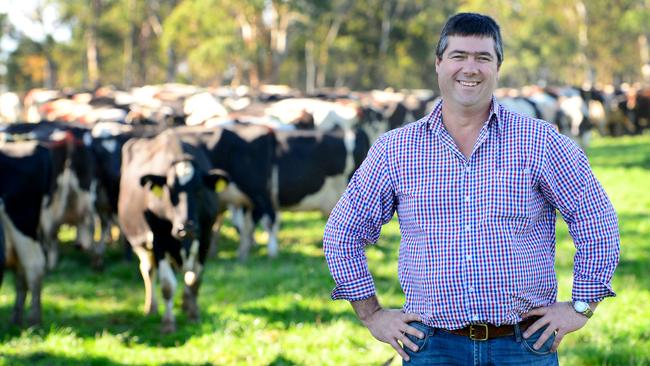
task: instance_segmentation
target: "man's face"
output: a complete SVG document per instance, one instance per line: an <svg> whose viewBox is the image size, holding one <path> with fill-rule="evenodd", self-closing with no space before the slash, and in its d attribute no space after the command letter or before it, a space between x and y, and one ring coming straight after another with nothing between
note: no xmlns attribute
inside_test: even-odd
<svg viewBox="0 0 650 366"><path fill-rule="evenodd" d="M438 81L442 96L445 103L451 103L456 108L482 108L489 105L493 93L497 85L498 75L497 56L495 52L494 40L490 37L462 36L449 36L448 45L441 58L436 60L436 71L438 75Z"/></svg>

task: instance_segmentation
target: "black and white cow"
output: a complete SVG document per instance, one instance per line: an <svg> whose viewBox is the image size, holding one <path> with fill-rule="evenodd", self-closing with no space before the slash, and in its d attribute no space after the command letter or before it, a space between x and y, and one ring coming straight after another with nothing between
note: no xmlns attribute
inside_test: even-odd
<svg viewBox="0 0 650 366"><path fill-rule="evenodd" d="M342 129L328 132L318 131L301 131L277 132L278 150L277 163L278 167L277 192L277 203L282 210L295 211L305 211L316 210L322 212L325 216L329 214L344 191L352 175L360 165L366 155L370 145L367 134L361 129L353 130Z"/></svg>
<svg viewBox="0 0 650 366"><path fill-rule="evenodd" d="M272 181L274 170L276 147L275 133L266 126L250 124L236 124L226 128L183 128L178 130L184 141L204 150L215 168L221 169L228 173L230 182L225 190L218 195L222 213L228 206L233 218L233 222L240 234L239 259L245 261L254 242L253 235L256 224L260 222L269 234L268 255L274 258L278 253L277 237L278 225L276 218L276 204L273 200Z"/></svg>
<svg viewBox="0 0 650 366"><path fill-rule="evenodd" d="M48 122L40 123L23 123L7 125L4 129L4 133L26 139L33 139L38 141L49 149L53 162L54 179L52 183L53 194L51 198L43 208L40 221L47 250L48 269L53 269L58 261L58 247L57 232L62 224L68 224L75 225L77 229L77 244L86 251L91 253L93 266L100 266L103 245L94 245L94 233L96 213L95 204L97 191L96 166L95 158L91 149L92 139L90 131L85 127L66 123Z"/></svg>
<svg viewBox="0 0 650 366"><path fill-rule="evenodd" d="M145 313L157 313L157 304L153 289L156 268L158 272L165 306L162 329L165 333L175 331L175 319L173 313L173 297L176 287L176 279L173 267L180 268L184 274L183 308L192 320L198 320L199 312L197 298L202 272L210 242L211 229L217 214L217 196L214 189L219 190L227 185L227 179L222 170L212 170L209 161L200 150L182 142L174 131L168 130L153 138L134 138L126 142L122 150L122 158L118 213L120 225L124 235L131 244L140 261L140 270L145 284Z"/></svg>
<svg viewBox="0 0 650 366"><path fill-rule="evenodd" d="M2 264L16 272L15 281L16 294L12 320L16 324L22 323L26 297L29 291L31 295L31 305L27 320L31 324L41 323L41 291L46 259L37 235L42 206L49 199L52 175L52 162L49 151L35 142L17 142L0 145L0 225L4 234L4 246Z"/></svg>

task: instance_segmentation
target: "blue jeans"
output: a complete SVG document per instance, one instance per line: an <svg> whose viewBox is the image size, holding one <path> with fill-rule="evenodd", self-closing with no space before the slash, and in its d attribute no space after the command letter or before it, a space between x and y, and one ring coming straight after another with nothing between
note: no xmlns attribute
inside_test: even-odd
<svg viewBox="0 0 650 366"><path fill-rule="evenodd" d="M524 339L518 325L515 327L515 335L495 338L485 341L474 341L467 337L453 334L433 328L419 322L413 322L409 324L424 333L426 337L422 339L406 334L419 348L417 352L412 351L407 347L403 347L410 357L410 362L403 361L403 365L414 366L427 365L473 365L477 366L490 365L514 365L547 366L558 365L557 353L551 353L550 349L555 338L551 336L539 350L534 350L533 346L546 327L539 330L528 338Z"/></svg>

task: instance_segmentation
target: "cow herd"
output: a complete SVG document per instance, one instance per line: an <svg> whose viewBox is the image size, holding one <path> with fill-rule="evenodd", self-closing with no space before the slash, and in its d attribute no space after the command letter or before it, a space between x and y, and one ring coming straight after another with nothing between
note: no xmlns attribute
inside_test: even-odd
<svg viewBox="0 0 650 366"><path fill-rule="evenodd" d="M105 88L85 93L33 89L22 99L3 96L0 101L20 101L19 107L3 105L0 132L0 282L5 268L15 270L16 298L12 322L22 324L27 294L32 296L27 321L32 325L41 321L40 293L45 273L58 265L57 233L62 224L75 225L78 246L89 254L93 267L101 268L107 239L115 225L138 258L145 289L144 312L157 313L155 282L159 282L164 308L162 331L174 332L173 298L178 286L176 272L182 273L182 309L194 321L200 316L197 297L206 260L215 247L225 211L229 211L240 238L238 257L244 262L255 244L253 232L259 224L268 234L267 254L271 257L279 256L277 236L280 225L280 212L317 210L326 215L331 211L374 140L383 132L425 116L437 100L433 92L424 90L403 92L381 91L359 93L335 91L308 98L284 87L265 87L253 95L243 88L208 90L185 85L171 84L139 88L126 92ZM565 88L552 90L502 91L498 99L516 111L546 119L579 140L595 121L591 99L577 89ZM633 133L647 125L647 117L636 118L629 112L648 107L648 102L639 97L631 108L626 101L622 131ZM612 108L602 103L602 112L612 117Z"/></svg>

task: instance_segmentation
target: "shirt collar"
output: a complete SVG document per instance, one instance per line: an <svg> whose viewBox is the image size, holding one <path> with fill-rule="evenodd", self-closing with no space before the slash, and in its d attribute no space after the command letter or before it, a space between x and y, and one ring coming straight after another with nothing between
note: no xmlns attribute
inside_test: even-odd
<svg viewBox="0 0 650 366"><path fill-rule="evenodd" d="M440 132L443 127L442 120L442 107L443 101L441 97L436 103L432 111L429 115L426 122L429 128L436 134ZM502 115L503 107L499 104L493 95L488 119L487 122L489 127L494 125L498 128L499 132L503 132L504 125Z"/></svg>

